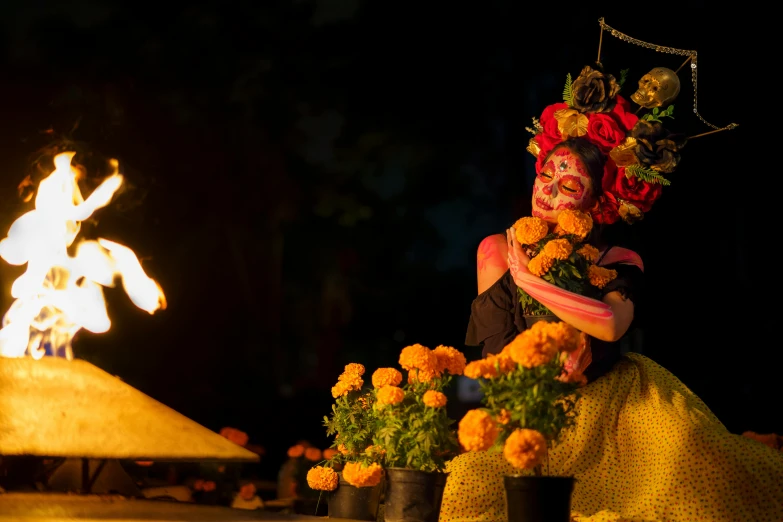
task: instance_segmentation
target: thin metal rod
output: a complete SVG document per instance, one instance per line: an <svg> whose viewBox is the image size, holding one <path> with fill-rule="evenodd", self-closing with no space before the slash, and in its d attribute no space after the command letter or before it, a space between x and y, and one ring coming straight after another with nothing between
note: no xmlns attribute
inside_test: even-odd
<svg viewBox="0 0 783 522"><path fill-rule="evenodd" d="M704 136L708 135L727 130L731 130L728 128L722 128L720 129L719 129L707 132L693 136L689 137L688 140L694 139L695 138Z"/></svg>
<svg viewBox="0 0 783 522"><path fill-rule="evenodd" d="M689 55L688 57L675 72L676 75L688 62L692 60L693 56L694 55Z"/></svg>
<svg viewBox="0 0 783 522"><path fill-rule="evenodd" d="M602 39L604 30L602 24L600 28L599 43L598 50L597 63L601 65L601 55Z"/></svg>

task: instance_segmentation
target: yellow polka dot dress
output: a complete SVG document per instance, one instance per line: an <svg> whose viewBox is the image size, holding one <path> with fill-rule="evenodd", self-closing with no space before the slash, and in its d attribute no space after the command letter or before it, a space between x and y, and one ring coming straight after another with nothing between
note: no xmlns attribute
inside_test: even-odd
<svg viewBox="0 0 783 522"><path fill-rule="evenodd" d="M783 522L783 453L754 440L730 433L699 398L672 374L651 360L639 354L627 354L610 372L583 388L577 406L577 424L564 432L559 443L550 450L547 465L549 475L572 476L577 479L572 499L572 517L579 522ZM440 522L507 520L503 476L514 472L500 453L470 452L456 458L448 464L449 476L444 493Z"/></svg>

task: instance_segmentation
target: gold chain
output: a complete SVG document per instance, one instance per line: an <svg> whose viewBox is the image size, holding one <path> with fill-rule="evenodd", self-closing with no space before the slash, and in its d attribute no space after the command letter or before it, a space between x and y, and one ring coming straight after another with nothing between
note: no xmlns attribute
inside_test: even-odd
<svg viewBox="0 0 783 522"><path fill-rule="evenodd" d="M708 122L699 114L697 107L697 52L694 50L686 50L657 45L642 41L631 37L607 25L603 17L598 20L602 30L610 33L611 35L629 43L659 52L689 57L684 64L690 61L692 83L693 85L693 111L696 115L703 123L717 131L728 130L732 129L738 126L735 122L723 127L719 127Z"/></svg>

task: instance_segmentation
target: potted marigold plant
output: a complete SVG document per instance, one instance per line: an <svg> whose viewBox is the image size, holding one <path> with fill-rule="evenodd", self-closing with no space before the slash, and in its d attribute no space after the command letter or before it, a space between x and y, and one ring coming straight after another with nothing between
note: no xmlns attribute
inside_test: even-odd
<svg viewBox="0 0 783 522"><path fill-rule="evenodd" d="M574 422L578 389L585 381L583 376L575 372L568 372L565 366L566 358L580 346L580 331L564 322L538 322L520 334L499 353L470 363L465 370L465 376L478 380L483 396L482 401L483 407L469 411L459 422L458 436L461 446L467 451L501 451L506 459L518 472L504 478L507 495L509 522L533 519L522 517L537 513L541 517L535 520L570 520L570 500L574 484L574 477L548 476L544 467L549 447L557 443L562 431Z"/></svg>
<svg viewBox="0 0 783 522"><path fill-rule="evenodd" d="M453 424L446 411L447 397L443 391L449 384L453 376L462 374L466 364L465 356L453 347L439 346L432 350L420 344L415 344L402 349L398 363L407 373L407 382L402 384L403 374L395 368L380 368L373 374L374 396L374 407L377 417L377 428L374 439L374 447L380 448L382 461L385 467L387 487L384 505L384 519L388 522L437 522L446 479L445 462L456 455L459 448Z"/></svg>
<svg viewBox="0 0 783 522"><path fill-rule="evenodd" d="M383 469L381 465L381 453L372 445L377 419L373 406L375 398L372 390L363 390L365 367L357 363L349 363L331 391L335 399L330 416L324 417L327 435L335 437L328 456L317 466L310 469L307 474L307 482L312 490L330 492L328 498L328 514L333 518L375 521L382 491Z"/></svg>

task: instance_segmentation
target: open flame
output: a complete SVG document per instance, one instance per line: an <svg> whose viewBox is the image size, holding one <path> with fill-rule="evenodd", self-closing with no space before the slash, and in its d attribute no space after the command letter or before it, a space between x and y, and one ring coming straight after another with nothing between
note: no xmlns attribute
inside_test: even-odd
<svg viewBox="0 0 783 522"><path fill-rule="evenodd" d="M6 237L0 243L0 256L11 265L27 265L26 271L13 282L11 293L15 300L3 318L0 334L0 356L17 357L29 355L38 360L48 353L73 359L71 343L76 333L83 328L94 333L103 333L110 329L111 324L103 294L103 287L112 287L119 276L125 291L135 305L151 314L166 307L165 296L159 284L147 276L133 251L126 246L104 239L80 241L73 256L68 251L80 231L81 223L99 209L106 206L123 183L123 176L119 174L117 160L112 161L113 172L84 200L78 185L78 173L71 163L75 152L63 152L54 158L55 170L39 184L35 200L35 208L17 219L11 226Z"/></svg>

